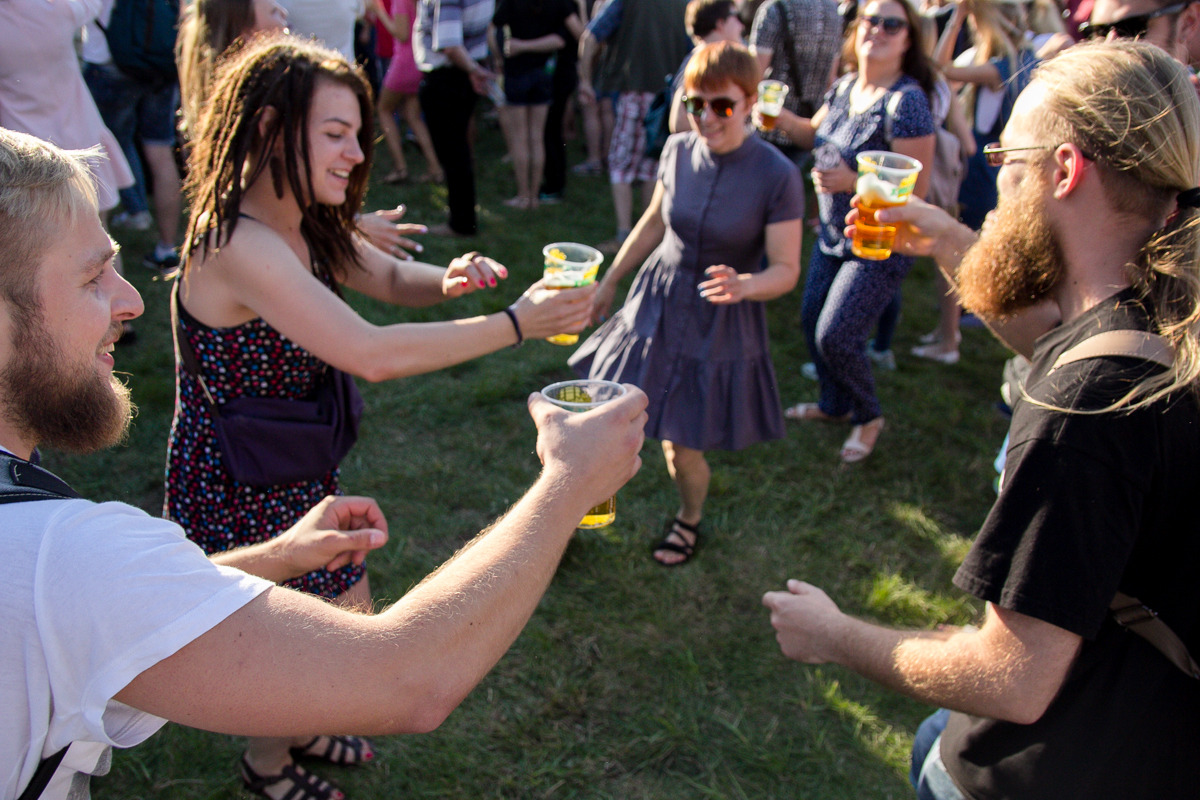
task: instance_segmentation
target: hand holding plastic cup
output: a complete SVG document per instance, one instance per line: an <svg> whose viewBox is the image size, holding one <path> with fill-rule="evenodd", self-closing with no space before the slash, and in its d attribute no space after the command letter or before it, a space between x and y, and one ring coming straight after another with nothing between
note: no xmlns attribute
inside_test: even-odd
<svg viewBox="0 0 1200 800"><path fill-rule="evenodd" d="M599 268L604 258L601 252L587 245L569 242L558 242L546 245L543 249L544 265L543 283L547 289L558 290L591 284L595 282ZM559 334L546 339L550 342L559 345L574 345L578 340L578 334Z"/></svg>
<svg viewBox="0 0 1200 800"><path fill-rule="evenodd" d="M552 383L541 390L542 396L559 407L572 412L586 412L625 395L626 389L622 384L607 380L582 379ZM590 509L578 526L582 529L592 529L605 527L615 522L615 495Z"/></svg>
<svg viewBox="0 0 1200 800"><path fill-rule="evenodd" d="M874 215L878 210L905 204L912 193L918 175L923 165L911 157L884 151L865 151L857 155L858 175L856 186L859 213L851 243L852 253L866 260L883 260L890 257L896 234L896 227L879 223Z"/></svg>
<svg viewBox="0 0 1200 800"><path fill-rule="evenodd" d="M761 121L761 128L766 131L773 130L780 112L789 91L789 87L781 81L773 80L762 80L758 86L758 98L757 103Z"/></svg>

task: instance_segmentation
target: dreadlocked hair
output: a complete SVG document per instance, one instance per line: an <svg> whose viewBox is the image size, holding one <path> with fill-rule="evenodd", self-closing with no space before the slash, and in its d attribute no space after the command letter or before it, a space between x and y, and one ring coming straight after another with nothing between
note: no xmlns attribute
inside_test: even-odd
<svg viewBox="0 0 1200 800"><path fill-rule="evenodd" d="M370 173L373 133L371 88L359 68L348 63L341 54L310 41L279 32L256 38L219 67L211 94L192 144L185 190L191 209L183 250L184 277L194 250L209 248L215 251L229 241L238 224L244 190L267 171L278 197L284 197L284 180L302 209L301 233L309 249L313 273L336 290L351 267L363 268L354 243L355 217L362 204ZM350 88L358 98L362 124L357 137L365 159L352 170L344 204L333 206L315 202L309 159L308 119L318 81L329 81Z"/></svg>
<svg viewBox="0 0 1200 800"><path fill-rule="evenodd" d="M1079 45L1040 65L1033 77L1047 88L1043 121L1045 133L1073 143L1095 160L1106 197L1118 212L1143 220L1149 218L1159 225L1127 269L1130 281L1150 311L1158 331L1174 348L1174 366L1139 383L1109 409L1144 407L1183 389L1200 392L1200 209L1177 206L1178 192L1196 187L1200 178L1200 102L1182 66L1158 47L1131 40Z"/></svg>

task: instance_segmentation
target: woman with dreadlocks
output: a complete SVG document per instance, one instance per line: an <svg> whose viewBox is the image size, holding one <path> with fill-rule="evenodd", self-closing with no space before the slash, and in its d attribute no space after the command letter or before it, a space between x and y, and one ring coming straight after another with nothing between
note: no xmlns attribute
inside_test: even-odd
<svg viewBox="0 0 1200 800"><path fill-rule="evenodd" d="M409 307L426 306L497 285L508 273L503 266L474 252L453 260L447 269L394 258L372 247L355 232L354 219L366 190L373 137L370 90L364 75L336 52L282 33L256 38L221 67L192 143L188 189L191 208L176 299L179 353L195 356L194 364L177 363L177 399L167 458L165 512L209 553L277 536L322 497L340 492L337 467L316 479L265 487L235 480L217 439L211 409L239 397L310 398L329 365L372 382L414 375L467 361L521 341L584 328L589 315L593 290L537 291L537 284L500 313L444 322L377 326L361 318L340 296L343 285L378 300ZM294 763L293 754L321 757L342 765L371 760L371 745L357 736L319 736L311 740L251 739L241 769L246 787L269 798L340 798L342 793ZM358 563L317 571L287 584L350 606L368 605L371 596L360 558Z"/></svg>

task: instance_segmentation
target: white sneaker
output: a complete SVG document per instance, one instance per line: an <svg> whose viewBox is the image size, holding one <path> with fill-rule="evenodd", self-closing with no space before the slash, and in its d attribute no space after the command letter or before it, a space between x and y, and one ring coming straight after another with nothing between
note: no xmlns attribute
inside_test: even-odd
<svg viewBox="0 0 1200 800"><path fill-rule="evenodd" d="M153 224L153 218L150 212L147 210L131 214L125 211L119 212L112 217L111 224L115 227L120 227L132 230L141 231L147 231Z"/></svg>
<svg viewBox="0 0 1200 800"><path fill-rule="evenodd" d="M868 347L866 352L870 360L879 368L884 370L893 371L896 369L896 362L894 353L891 349L884 351L877 351L872 347Z"/></svg>

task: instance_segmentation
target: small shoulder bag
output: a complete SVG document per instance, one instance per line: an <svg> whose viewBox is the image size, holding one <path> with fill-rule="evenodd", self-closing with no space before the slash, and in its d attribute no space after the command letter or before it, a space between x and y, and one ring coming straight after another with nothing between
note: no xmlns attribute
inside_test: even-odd
<svg viewBox="0 0 1200 800"><path fill-rule="evenodd" d="M256 486L273 486L319 479L338 465L356 442L363 403L353 377L329 364L311 399L296 400L274 397L238 397L223 403L216 403L205 382L196 356L181 327L178 305L178 287L177 283L171 293L172 332L177 360L186 372L196 378L207 403L224 464L236 481Z"/></svg>

